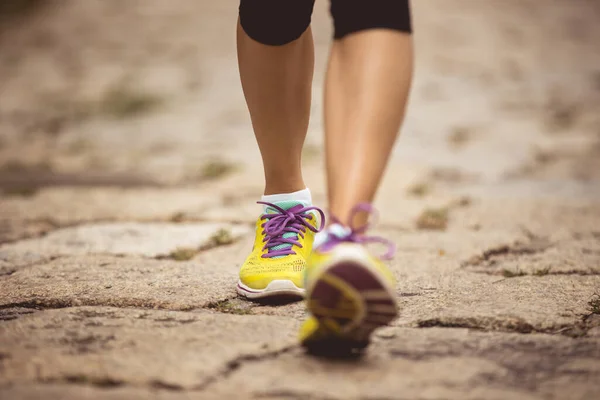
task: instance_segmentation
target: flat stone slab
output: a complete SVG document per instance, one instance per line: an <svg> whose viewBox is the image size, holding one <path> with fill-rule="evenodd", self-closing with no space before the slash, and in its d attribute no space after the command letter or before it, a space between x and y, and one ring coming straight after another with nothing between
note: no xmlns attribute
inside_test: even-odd
<svg viewBox="0 0 600 400"><path fill-rule="evenodd" d="M505 194L492 192L493 186L488 193L480 193L483 197L473 197L471 204L465 207L456 207L449 212L449 226L454 229L473 227L478 227L478 231L483 232L491 230L519 230L526 235L553 241L569 238L579 234L588 235L599 232L600 220L600 201L585 199L557 197L535 197L535 193L517 195Z"/></svg>
<svg viewBox="0 0 600 400"><path fill-rule="evenodd" d="M45 236L21 241L0 247L0 251L29 252L53 256L66 255L105 254L145 256L149 257L166 256L179 248L187 248L196 249L213 245L213 240L221 240L225 235L225 240L232 241L250 232L249 226L218 223L188 223L184 224L166 223L142 223L128 222L126 223L101 223L60 229L50 233Z"/></svg>
<svg viewBox="0 0 600 400"><path fill-rule="evenodd" d="M567 237L551 241L546 239L536 238L488 248L483 252L464 261L463 265L465 269L476 272L506 276L534 275L539 276L550 274L581 275L600 275L600 232L590 232L588 233L576 233Z"/></svg>
<svg viewBox="0 0 600 400"><path fill-rule="evenodd" d="M207 188L137 188L129 189L105 187L92 188L88 187L81 188L58 187L45 189L31 197L0 197L0 242L17 240L26 237L38 235L66 225L79 224L90 221L152 220L168 221L185 212L197 211L220 203L220 198L208 194Z"/></svg>
<svg viewBox="0 0 600 400"><path fill-rule="evenodd" d="M0 245L0 276L9 275L15 272L18 268L50 260L50 256L43 255L39 253L31 251L16 251L8 249L3 249Z"/></svg>
<svg viewBox="0 0 600 400"><path fill-rule="evenodd" d="M600 382L595 378L600 372L600 338L571 338L560 335L481 332L463 329L421 328L387 328L376 335L373 343L363 358L340 360L315 358L304 353L294 342L298 322L288 318L260 316L239 316L200 312L178 312L100 307L75 307L24 314L1 324L0 363L4 371L0 378L0 394L13 394L25 399L33 398L47 386L50 399L103 398L113 399L138 398L182 399L193 398L329 398L333 399L396 398L401 393L403 398L487 399L596 398L600 393Z"/></svg>
<svg viewBox="0 0 600 400"><path fill-rule="evenodd" d="M228 315L212 313L190 313L98 307L79 307L33 313L0 324L0 351L3 372L0 376L0 385L30 383L76 383L101 387L126 386L202 390L204 386L226 374L248 359L274 356L293 343L298 323L293 320L280 317Z"/></svg>
<svg viewBox="0 0 600 400"><path fill-rule="evenodd" d="M463 265L464 260L515 240L527 240L525 235L499 229L481 232L453 229L443 232L408 232L388 229L373 233L390 239L398 245L396 257L388 264L398 280L396 291L401 309L400 316L396 323L403 326L431 325L436 326L462 326L485 330L562 332L573 330L573 334L579 334L577 328L583 316L589 314L589 302L600 289L600 275L565 274L550 272L546 274L529 274L521 276L505 277L501 275L477 273ZM305 306L301 303L283 304L249 303L239 299L231 299L231 306L256 314L277 315L290 317L300 320L305 317ZM239 249L225 254L228 248L219 248L200 255L207 260L228 258L232 263L238 256L241 260L249 243L246 237L245 242L237 244L231 248ZM555 252L546 251L544 260L551 261ZM521 258L527 261L526 255L516 255L515 263ZM556 245L556 251L563 249L564 243L560 242ZM374 252L383 250L374 246Z"/></svg>
<svg viewBox="0 0 600 400"><path fill-rule="evenodd" d="M126 258L106 256L60 257L48 263L22 269L0 279L0 307L12 304L24 304L34 307L58 307L74 305L106 305L124 307L142 307L181 310L203 307L210 303L235 296L235 288L239 265L216 259L181 262L138 258Z"/></svg>
<svg viewBox="0 0 600 400"><path fill-rule="evenodd" d="M400 318L397 323L412 326L443 318L453 321L460 327L464 318L474 318L481 329L511 330L516 321L522 321L529 330L554 331L576 323L589 312L588 302L600 289L600 275L558 274L553 273L509 276L475 273L462 265L466 254L472 254L475 248L494 248L503 243L512 243L515 239L507 241L510 233L502 231L465 232L457 229L444 232L435 232L418 235L389 231L386 236L398 244L399 250L389 265L398 280L397 292L402 309ZM540 259L548 263L554 260L553 252L549 251ZM518 255L515 259L517 263L528 258ZM564 249L564 243L557 243L556 250ZM486 242L498 244L487 247ZM402 250L406 245L407 251ZM482 250L474 253L481 254Z"/></svg>
<svg viewBox="0 0 600 400"><path fill-rule="evenodd" d="M401 326L446 326L465 327L488 331L525 332L562 332L585 336L587 330L579 327L583 317L589 314L589 302L600 289L600 276L559 275L527 276L508 278L484 274L478 274L460 270L458 261L448 257L424 253L399 255L390 266L398 280L396 291L401 314L395 324ZM294 303L285 305L251 305L249 309L254 314L278 315L301 319L306 316L304 304Z"/></svg>
<svg viewBox="0 0 600 400"><path fill-rule="evenodd" d="M22 384L0 388L0 398L26 400L37 400L41 399L50 400L89 400L93 399L114 400L193 400L199 397L197 392L189 392L177 390L161 389L153 387L147 388L125 387L110 387L105 388L93 386L70 384ZM220 396L202 393L202 399L211 400L220 400L224 398Z"/></svg>
<svg viewBox="0 0 600 400"><path fill-rule="evenodd" d="M458 274L437 278L436 286L424 287L422 283L427 281L412 280L403 285L406 292L400 293L400 303L403 309L396 324L414 326L453 326L489 330L528 332L536 331L551 332L559 332L576 328L583 317L589 313L589 302L600 287L600 277L562 276L526 277L497 280L487 279L478 279L468 274Z"/></svg>
<svg viewBox="0 0 600 400"><path fill-rule="evenodd" d="M215 382L206 391L222 392L224 396L231 395L239 388L248 392L247 398L316 398L339 399L377 398L428 399L547 399L592 399L600 395L600 382L596 378L600 372L600 339L573 339L561 336L533 334L480 333L462 329L412 329L392 328L387 331L386 338L377 340L363 359L353 360L325 360L308 357L299 350L283 354L275 358L242 365L225 380Z"/></svg>

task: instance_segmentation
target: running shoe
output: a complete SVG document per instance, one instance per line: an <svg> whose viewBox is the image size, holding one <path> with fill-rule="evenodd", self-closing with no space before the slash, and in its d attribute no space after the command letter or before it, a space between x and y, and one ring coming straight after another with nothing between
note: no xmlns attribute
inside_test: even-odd
<svg viewBox="0 0 600 400"><path fill-rule="evenodd" d="M323 242L316 244L308 261L306 275L306 291L307 307L310 315L300 329L300 342L310 352L324 355L353 352L364 349L368 346L372 332L378 328L389 324L398 316L398 309L395 293L395 279L392 273L380 259L391 259L395 250L392 243L380 237L370 237L365 235L368 225L359 228L345 227L336 222L322 233L325 238ZM375 242L383 243L389 246L388 252L380 258L373 256L364 245ZM350 223L358 212L374 213L372 206L367 204L360 204L352 210Z"/></svg>
<svg viewBox="0 0 600 400"><path fill-rule="evenodd" d="M276 203L257 202L266 206L266 210L257 221L255 240L252 251L240 269L237 292L241 295L250 299L257 299L274 296L288 296L303 297L305 292L304 287L304 276L307 260L311 252L315 233L321 229L325 219L323 211L317 207L305 205L296 201L284 201Z"/></svg>

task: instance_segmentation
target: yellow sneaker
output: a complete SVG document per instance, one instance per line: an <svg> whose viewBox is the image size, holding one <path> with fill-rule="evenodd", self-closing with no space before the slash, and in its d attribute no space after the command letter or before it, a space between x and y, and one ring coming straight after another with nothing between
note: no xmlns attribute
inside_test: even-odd
<svg viewBox="0 0 600 400"><path fill-rule="evenodd" d="M300 331L300 341L311 353L326 354L345 353L363 349L368 345L373 331L392 322L398 314L395 292L395 278L389 269L377 258L372 256L363 245L369 242L383 242L392 245L384 239L364 236L366 226L359 229L345 228L338 224L333 224L322 234L326 237L324 242L316 245L307 263L306 284L307 308L311 315L303 324ZM364 211L371 212L372 208L367 205L358 205L352 213ZM390 258L394 251L392 247L383 258Z"/></svg>
<svg viewBox="0 0 600 400"><path fill-rule="evenodd" d="M311 252L315 233L319 231L324 220L324 212L318 208L312 206L308 207L297 201L287 201L275 203L258 202L267 206L266 212L259 218L256 224L256 236L252 251L240 269L237 291L240 295L252 299L256 299L273 296L295 296L302 297L304 293L304 275L307 259Z"/></svg>

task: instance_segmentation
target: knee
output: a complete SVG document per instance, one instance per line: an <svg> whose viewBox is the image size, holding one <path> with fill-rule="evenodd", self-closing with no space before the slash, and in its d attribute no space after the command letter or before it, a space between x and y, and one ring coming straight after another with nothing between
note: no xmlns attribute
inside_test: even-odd
<svg viewBox="0 0 600 400"><path fill-rule="evenodd" d="M331 12L334 22L334 38L339 39L349 34L363 30L381 28L390 29L411 34L412 28L409 0L331 0Z"/></svg>
<svg viewBox="0 0 600 400"><path fill-rule="evenodd" d="M240 24L247 35L258 42L267 45L283 45L291 42L297 39L304 33L311 23L311 18L314 4L314 0L240 0L239 14L240 18Z"/></svg>

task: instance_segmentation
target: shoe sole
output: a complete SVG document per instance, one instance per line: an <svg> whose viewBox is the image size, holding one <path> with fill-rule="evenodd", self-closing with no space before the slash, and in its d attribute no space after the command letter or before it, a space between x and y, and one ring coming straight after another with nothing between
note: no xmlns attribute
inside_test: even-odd
<svg viewBox="0 0 600 400"><path fill-rule="evenodd" d="M318 321L318 327L314 332L302 340L302 344L309 352L324 355L339 355L349 353L366 348L369 344L371 335L376 329L390 324L398 315L398 309L393 288L388 285L381 273L367 262L353 258L336 259L331 265L326 266L307 293L307 306L309 311Z"/></svg>
<svg viewBox="0 0 600 400"><path fill-rule="evenodd" d="M294 297L303 298L305 294L305 289L297 287L291 280L274 280L269 283L265 289L260 290L250 288L239 281L236 288L238 294L249 299L258 299L272 297Z"/></svg>

